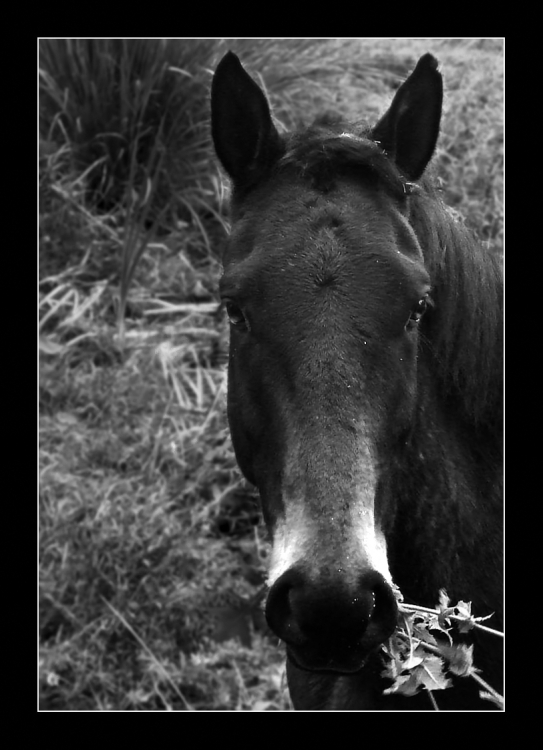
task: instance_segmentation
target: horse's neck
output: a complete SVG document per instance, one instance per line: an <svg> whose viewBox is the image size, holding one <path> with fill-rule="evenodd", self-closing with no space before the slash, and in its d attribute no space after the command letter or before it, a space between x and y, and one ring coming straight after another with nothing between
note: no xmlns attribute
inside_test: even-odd
<svg viewBox="0 0 543 750"><path fill-rule="evenodd" d="M499 587L500 570L495 565L502 551L501 467L494 448L485 443L478 431L454 405L440 398L437 384L430 369L420 376L428 381L419 402L416 422L402 464L401 477L392 481L396 494L394 501L396 509L392 563L394 576L398 575L400 588L412 585L418 596L429 598L416 603L430 605L440 587L461 598L476 599L481 591L480 577L482 573L496 579L488 586L488 598L484 592L478 604L480 609L497 608L500 604L492 598Z"/></svg>

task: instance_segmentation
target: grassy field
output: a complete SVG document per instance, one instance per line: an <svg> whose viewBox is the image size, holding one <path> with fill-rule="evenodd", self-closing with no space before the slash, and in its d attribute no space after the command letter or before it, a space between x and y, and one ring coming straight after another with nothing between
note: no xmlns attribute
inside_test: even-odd
<svg viewBox="0 0 543 750"><path fill-rule="evenodd" d="M225 204L229 188L213 157L208 135L208 92L213 68L227 48L233 49L268 91L279 128L288 128L309 120L322 109L338 109L353 119L378 117L420 54L430 50L439 58L446 85L444 120L435 163L446 201L461 213L491 252L501 254L503 237L503 46L500 40L359 40L182 40L145 42L41 40L40 54L39 242L40 409L39 588L40 634L39 693L41 710L290 710L281 647L266 628L261 611L268 548L255 493L236 468L225 416L225 370L228 330L216 297L221 247L228 227Z"/></svg>

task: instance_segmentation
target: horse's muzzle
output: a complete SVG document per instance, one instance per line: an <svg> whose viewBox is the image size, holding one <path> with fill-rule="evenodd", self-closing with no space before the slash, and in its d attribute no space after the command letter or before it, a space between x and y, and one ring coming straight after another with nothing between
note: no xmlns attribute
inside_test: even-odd
<svg viewBox="0 0 543 750"><path fill-rule="evenodd" d="M367 570L357 576L348 585L342 576L326 574L314 579L301 567L296 566L283 573L271 587L266 604L266 618L271 629L286 643L289 656L298 667L308 670L353 673L361 669L367 656L393 633L397 622L397 603L391 587L380 573L373 570Z"/></svg>

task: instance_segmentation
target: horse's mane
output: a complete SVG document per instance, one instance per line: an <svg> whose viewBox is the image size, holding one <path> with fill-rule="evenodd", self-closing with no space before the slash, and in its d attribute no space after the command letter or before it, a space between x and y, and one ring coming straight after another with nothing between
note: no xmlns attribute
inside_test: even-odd
<svg viewBox="0 0 543 750"><path fill-rule="evenodd" d="M497 429L501 426L503 373L502 352L503 339L502 300L503 285L500 263L494 254L486 250L476 238L442 201L430 179L426 178L412 199L411 222L423 250L426 266L432 279L434 308L422 327L421 332L430 346L436 372L442 382L444 392L454 398L463 409L465 415L475 426Z"/></svg>
<svg viewBox="0 0 543 750"><path fill-rule="evenodd" d="M325 115L309 128L286 137L284 153L276 168L294 168L320 187L327 189L339 175L352 174L373 178L393 195L402 198L409 194L410 220L423 251L426 266L431 276L434 307L425 317L421 329L422 345L429 351L433 369L441 382L441 392L455 403L474 426L494 432L501 424L502 394L502 281L499 260L490 252L485 250L473 235L443 202L430 173L415 184L408 182L377 142L371 139L371 131L366 124L349 124Z"/></svg>

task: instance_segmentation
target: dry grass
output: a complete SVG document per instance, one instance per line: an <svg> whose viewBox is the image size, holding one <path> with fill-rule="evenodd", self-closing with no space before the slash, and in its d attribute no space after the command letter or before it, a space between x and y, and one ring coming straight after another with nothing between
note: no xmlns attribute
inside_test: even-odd
<svg viewBox="0 0 543 750"><path fill-rule="evenodd" d="M90 177L107 164L92 152L87 163L81 161L89 146L76 126L81 113L64 92L80 80L89 87L90 71L70 67L71 53L63 47L58 65L68 69L71 80L48 73L47 88L57 96L57 110L42 109L40 188L40 704L43 710L288 710L281 650L262 622L261 599L267 551L253 490L242 480L236 466L225 419L224 398L227 331L216 297L220 249L226 221L221 211L227 187L212 158L207 135L207 94L212 68L227 47L234 49L266 86L282 127L289 127L325 108L340 108L348 117L377 116L420 53L430 50L439 57L446 79L446 111L437 165L448 200L465 215L495 252L501 248L502 160L502 54L500 42L403 40L263 40L235 40L203 44L197 53L181 39L167 53L193 55L190 84L183 106L191 111L192 125L183 158L164 179L171 187L188 159L190 180L177 184L175 202L157 186L159 224L153 227L154 241L130 268L124 339L119 337L118 320L123 257L132 262L126 234L135 229L131 247L138 248L145 227L140 208L126 202L127 187L140 197L149 173L150 151L138 170L119 173L107 204L98 206ZM165 76L153 47L152 81Z"/></svg>

